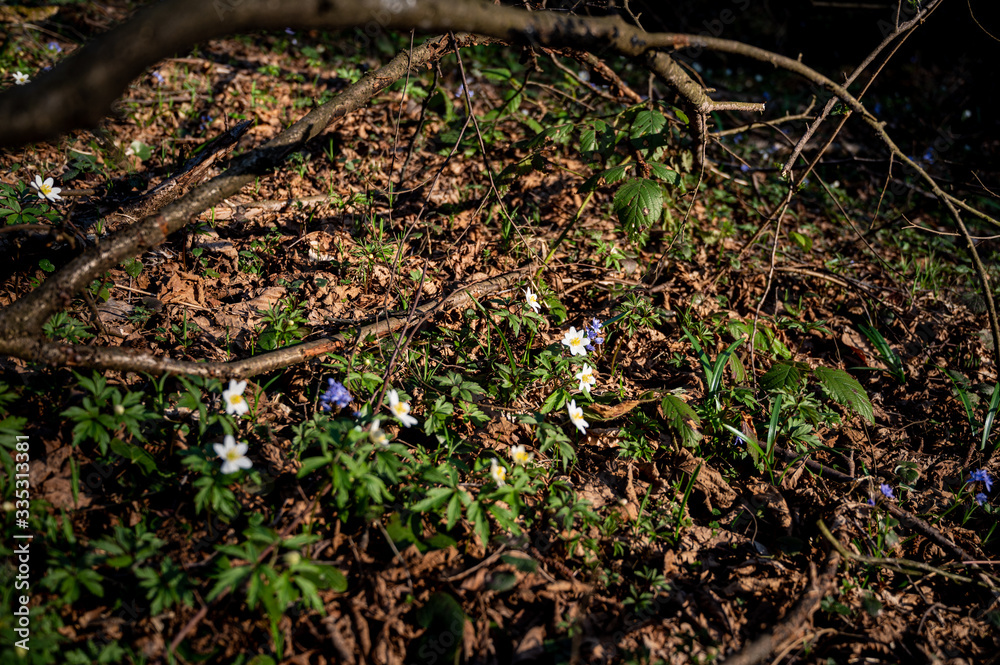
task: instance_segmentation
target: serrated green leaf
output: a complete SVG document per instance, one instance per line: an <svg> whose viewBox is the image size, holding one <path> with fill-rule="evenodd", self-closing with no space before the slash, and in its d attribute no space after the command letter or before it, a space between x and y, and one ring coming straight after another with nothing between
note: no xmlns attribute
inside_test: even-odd
<svg viewBox="0 0 1000 665"><path fill-rule="evenodd" d="M821 385L830 397L840 404L848 407L870 422L874 421L873 406L864 388L849 374L844 370L821 367L814 369L814 374Z"/></svg>
<svg viewBox="0 0 1000 665"><path fill-rule="evenodd" d="M700 425L700 418L688 404L675 395L669 394L664 396L661 402L661 411L669 426L679 434L682 444L686 447L693 447L701 437L696 428Z"/></svg>
<svg viewBox="0 0 1000 665"><path fill-rule="evenodd" d="M647 148L654 147L654 139L653 135L659 134L667 124L666 118L659 112L646 109L637 113L629 131L629 137L634 147L639 148ZM656 145L660 144L659 140L655 140Z"/></svg>
<svg viewBox="0 0 1000 665"><path fill-rule="evenodd" d="M678 173L660 162L652 162L648 164L650 170L650 174L654 177L670 184L676 184L679 178Z"/></svg>
<svg viewBox="0 0 1000 665"><path fill-rule="evenodd" d="M639 178L631 180L622 185L616 193L613 202L613 208L625 232L633 239L642 233L658 220L662 213L663 201L663 194L658 183L652 180Z"/></svg>
<svg viewBox="0 0 1000 665"><path fill-rule="evenodd" d="M802 374L799 367L795 364L781 363L775 363L771 368L761 379L761 385L766 391L779 390L787 388L794 388L802 379Z"/></svg>
<svg viewBox="0 0 1000 665"><path fill-rule="evenodd" d="M597 156L602 156L606 158L614 149L616 143L615 130L602 120L595 120L592 126L584 128L581 132L580 147L580 151L592 159L596 159Z"/></svg>
<svg viewBox="0 0 1000 665"><path fill-rule="evenodd" d="M605 182L609 184L612 184L621 180L624 178L631 167L630 165L621 165L619 166L613 167L607 170L602 174Z"/></svg>

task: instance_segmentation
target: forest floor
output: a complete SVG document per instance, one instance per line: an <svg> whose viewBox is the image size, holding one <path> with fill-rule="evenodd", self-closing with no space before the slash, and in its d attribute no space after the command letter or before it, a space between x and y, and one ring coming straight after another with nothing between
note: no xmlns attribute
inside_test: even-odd
<svg viewBox="0 0 1000 665"><path fill-rule="evenodd" d="M795 198L777 236L761 224L786 191L778 172L790 153L782 134L769 125L715 137L704 176L693 165L683 115L667 103L638 102L567 56L489 46L452 53L338 121L282 167L196 219L164 244L106 273L45 328L46 337L182 360L228 362L344 334L317 360L246 378L247 413L225 413L222 380L48 367L14 358L0 359L0 423L5 534L15 534L15 433L30 440L31 651L15 650L17 592L3 584L2 662L434 663L716 662L758 662L747 647L760 638L772 663L996 662L999 642L996 436L988 413L998 379L981 291L946 217L912 180L890 197L879 145L851 123ZM118 212L177 171L199 147L245 120L253 121L234 152L213 167L212 175L394 55L406 42L289 31L214 41L162 63L132 84L102 129L0 154L0 212L10 225L41 222L57 230L4 233L1 306L23 297L88 246L134 222ZM125 4L80 4L13 29L0 63L7 86L13 71L38 72L127 14ZM630 217L614 168L650 162L665 211L648 225ZM761 93L755 70L701 72L726 94L753 101ZM214 448L229 434L247 445L248 470L223 474ZM782 78L782 101L768 105L769 121L807 108L807 94ZM55 178L62 200L42 201L28 185L36 175ZM649 94L646 76L612 61L632 90ZM592 350L571 356L570 327L590 332ZM14 579L14 541L5 535L3 576ZM997 242L978 246L996 279ZM389 411L394 397L410 406L415 425ZM752 118L722 115L715 130L737 127ZM406 324L391 331L370 327L393 318ZM578 384L587 366L596 380L587 391ZM446 300L473 284L473 298ZM635 129L652 118L656 132Z"/></svg>

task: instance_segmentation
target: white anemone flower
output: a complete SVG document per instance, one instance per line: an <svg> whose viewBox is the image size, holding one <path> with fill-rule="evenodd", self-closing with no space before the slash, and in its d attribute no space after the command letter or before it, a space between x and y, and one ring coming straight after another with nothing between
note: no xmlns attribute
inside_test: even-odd
<svg viewBox="0 0 1000 665"><path fill-rule="evenodd" d="M532 292L530 288L525 290L525 296L528 306L532 308L535 313L539 313L540 311L541 305L538 299L538 295Z"/></svg>
<svg viewBox="0 0 1000 665"><path fill-rule="evenodd" d="M586 435L586 430L589 425L583 416L582 408L576 405L575 400L571 400L567 406L570 419L582 434Z"/></svg>
<svg viewBox="0 0 1000 665"><path fill-rule="evenodd" d="M389 411L407 428L418 423L417 419L409 414L410 410L410 406L408 402L401 402L395 390L388 390L387 397L389 404Z"/></svg>
<svg viewBox="0 0 1000 665"><path fill-rule="evenodd" d="M389 444L389 439L385 431L380 428L380 421L377 419L372 422L371 430L369 430L368 435L372 443L387 447Z"/></svg>
<svg viewBox="0 0 1000 665"><path fill-rule="evenodd" d="M510 453L513 461L517 464L525 465L529 463L533 457L533 453L528 453L524 445L516 445L511 447Z"/></svg>
<svg viewBox="0 0 1000 665"><path fill-rule="evenodd" d="M498 463L498 462L495 458L491 460L491 467L490 472L491 476L498 486L504 486L506 483L506 468Z"/></svg>
<svg viewBox="0 0 1000 665"><path fill-rule="evenodd" d="M230 379L229 388L223 392L223 400L226 406L226 413L241 416L245 414L249 411L249 406L243 395L248 382L244 381L238 382Z"/></svg>
<svg viewBox="0 0 1000 665"><path fill-rule="evenodd" d="M43 181L40 175L36 175L34 182L30 182L30 186L35 189L39 197L51 201L56 201L62 198L59 194L61 188L52 186L54 182L51 177L47 178Z"/></svg>
<svg viewBox="0 0 1000 665"><path fill-rule="evenodd" d="M14 82L18 85L23 85L29 82L29 76L19 71L13 73Z"/></svg>
<svg viewBox="0 0 1000 665"><path fill-rule="evenodd" d="M573 326L565 335L561 343L569 347L571 355L587 355L586 347L590 344L590 340L586 335L584 331L578 331Z"/></svg>
<svg viewBox="0 0 1000 665"><path fill-rule="evenodd" d="M585 363L581 371L574 376L580 381L579 390L589 393L590 389L596 384L596 377L593 368L586 364Z"/></svg>
<svg viewBox="0 0 1000 665"><path fill-rule="evenodd" d="M223 444L216 443L213 446L217 456L223 460L221 470L223 474L228 474L236 472L240 469L250 469L253 463L245 456L249 446L244 443L237 443L235 439L232 435L226 435Z"/></svg>

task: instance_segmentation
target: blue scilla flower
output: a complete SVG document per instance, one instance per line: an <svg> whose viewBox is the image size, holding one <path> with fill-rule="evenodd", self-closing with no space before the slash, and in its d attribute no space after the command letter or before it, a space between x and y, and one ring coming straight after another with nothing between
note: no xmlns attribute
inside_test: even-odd
<svg viewBox="0 0 1000 665"><path fill-rule="evenodd" d="M880 490L885 497L890 498L894 498L894 492L892 487L886 483L882 483L880 486Z"/></svg>
<svg viewBox="0 0 1000 665"><path fill-rule="evenodd" d="M975 500L978 505L982 506L987 500L987 494L980 492L975 495Z"/></svg>
<svg viewBox="0 0 1000 665"><path fill-rule="evenodd" d="M971 483L974 482L982 482L984 485L987 492L990 492L992 488L993 480L985 469L980 469L975 471L971 472L969 480L967 482Z"/></svg>
<svg viewBox="0 0 1000 665"><path fill-rule="evenodd" d="M329 411L334 404L339 408L344 408L352 401L352 397L344 385L331 378L328 381L328 388L320 397L320 408L324 411Z"/></svg>
<svg viewBox="0 0 1000 665"><path fill-rule="evenodd" d="M590 324L586 325L584 331L586 337L591 341L586 347L587 351L593 352L595 347L604 343L604 337L600 336L600 332L603 324L599 319L594 318Z"/></svg>
<svg viewBox="0 0 1000 665"><path fill-rule="evenodd" d="M47 45L48 50L58 53L62 53L62 47L58 43L54 41L50 41Z"/></svg>

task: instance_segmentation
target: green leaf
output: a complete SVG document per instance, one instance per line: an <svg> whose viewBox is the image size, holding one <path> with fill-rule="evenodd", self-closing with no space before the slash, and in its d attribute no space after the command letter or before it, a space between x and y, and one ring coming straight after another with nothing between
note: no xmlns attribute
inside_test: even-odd
<svg viewBox="0 0 1000 665"><path fill-rule="evenodd" d="M622 185L616 193L613 202L613 208L625 232L634 240L658 219L662 213L663 203L663 194L659 184L652 180L639 178L631 180Z"/></svg>
<svg viewBox="0 0 1000 665"><path fill-rule="evenodd" d="M539 410L539 413L546 414L562 407L567 402L568 393L563 389L557 389L549 395Z"/></svg>
<svg viewBox="0 0 1000 665"><path fill-rule="evenodd" d="M458 663L467 619L460 603L452 595L442 592L437 592L431 596L423 606L416 610L415 615L418 624L426 629L420 637L413 642L404 660L408 663Z"/></svg>
<svg viewBox="0 0 1000 665"><path fill-rule="evenodd" d="M650 174L654 177L672 185L677 183L679 178L679 174L662 163L656 162L650 162L648 165L650 169Z"/></svg>
<svg viewBox="0 0 1000 665"><path fill-rule="evenodd" d="M609 184L617 182L624 178L631 167L631 165L619 165L606 170L603 174L604 181Z"/></svg>
<svg viewBox="0 0 1000 665"><path fill-rule="evenodd" d="M526 556L510 554L503 554L500 559L506 563L511 565L516 569L522 572L528 573L532 573L536 571L538 567L538 562L535 560Z"/></svg>
<svg viewBox="0 0 1000 665"><path fill-rule="evenodd" d="M302 465L297 474L297 477L301 478L322 467L329 465L333 460L332 456L327 455L327 456L308 458L302 461Z"/></svg>
<svg viewBox="0 0 1000 665"><path fill-rule="evenodd" d="M400 517L399 513L393 513L385 523L385 527L386 533L400 552L413 544L422 553L427 550L427 546L422 543L414 533L409 523L404 522Z"/></svg>
<svg viewBox="0 0 1000 665"><path fill-rule="evenodd" d="M803 252L808 253L811 251L813 244L812 238L794 231L789 232L789 237L801 248Z"/></svg>
<svg viewBox="0 0 1000 665"><path fill-rule="evenodd" d="M112 452L128 459L140 467L145 474L149 475L157 470L155 458L148 452L142 448L114 437L109 443Z"/></svg>
<svg viewBox="0 0 1000 665"><path fill-rule="evenodd" d="M461 515L462 504L461 501L461 495L456 491L449 500L446 512L446 527L449 531L454 527Z"/></svg>
<svg viewBox="0 0 1000 665"><path fill-rule="evenodd" d="M276 661L269 656L265 655L258 655L253 657L250 661L248 661L247 665L275 665Z"/></svg>
<svg viewBox="0 0 1000 665"><path fill-rule="evenodd" d="M672 429L677 432L681 439L682 444L686 447L693 447L701 437L696 428L700 425L700 418L687 403L675 395L666 394L661 401L661 410L664 418Z"/></svg>
<svg viewBox="0 0 1000 665"><path fill-rule="evenodd" d="M648 139L643 138L655 134L660 133L667 124L666 118L659 112L646 109L637 113L630 129L629 136L634 146L638 148L649 147Z"/></svg>
<svg viewBox="0 0 1000 665"><path fill-rule="evenodd" d="M41 259L39 262L39 266L43 271L51 273L55 271L55 267L50 260L46 259Z"/></svg>
<svg viewBox="0 0 1000 665"><path fill-rule="evenodd" d="M604 174L603 172L593 175L585 180L578 188L579 191L586 192L596 190L601 184Z"/></svg>
<svg viewBox="0 0 1000 665"><path fill-rule="evenodd" d="M475 532L480 538L483 545L488 547L490 542L490 526L486 513L478 501L474 501L467 506L466 517L473 526Z"/></svg>
<svg viewBox="0 0 1000 665"><path fill-rule="evenodd" d="M488 584L488 588L495 591L502 592L508 591L516 586L518 580L516 574L508 572L498 572L493 575Z"/></svg>
<svg viewBox="0 0 1000 665"><path fill-rule="evenodd" d="M252 566L238 566L236 567L230 567L221 571L217 576L217 582L206 598L206 601L210 602L215 598L225 591L233 589L251 574ZM228 567L229 563L227 560L226 564Z"/></svg>
<svg viewBox="0 0 1000 665"><path fill-rule="evenodd" d="M873 406L864 388L849 374L843 370L821 367L814 369L814 374L825 391L837 402L842 405L850 408L869 422L874 422Z"/></svg>
<svg viewBox="0 0 1000 665"><path fill-rule="evenodd" d="M152 153L150 146L147 145L137 140L133 140L129 146L134 155L138 157L140 161L145 161L149 159Z"/></svg>
<svg viewBox="0 0 1000 665"><path fill-rule="evenodd" d="M654 160L659 159L663 152L662 147L668 144L671 138L669 132L664 131L667 121L665 117L657 111L645 109L638 112L629 129L629 140L632 147L642 152L646 157Z"/></svg>
<svg viewBox="0 0 1000 665"><path fill-rule="evenodd" d="M347 590L348 586L347 578L339 568L329 565L318 564L317 567L321 578L325 588L338 592L343 592Z"/></svg>
<svg viewBox="0 0 1000 665"><path fill-rule="evenodd" d="M798 385L802 379L802 373L800 368L797 364L781 363L775 363L771 368L761 379L761 386L767 391L786 389L792 389Z"/></svg>
<svg viewBox="0 0 1000 665"><path fill-rule="evenodd" d="M134 279L139 277L143 269L143 263L138 259L133 259L123 264L124 271Z"/></svg>
<svg viewBox="0 0 1000 665"><path fill-rule="evenodd" d="M993 388L992 396L985 419L984 419L982 436L981 449L985 449L987 443L1000 405L1000 383L997 383Z"/></svg>
<svg viewBox="0 0 1000 665"><path fill-rule="evenodd" d="M593 126L586 128L581 132L580 151L592 159L596 159L599 156L607 157L614 149L616 142L615 130L602 120L595 120Z"/></svg>
<svg viewBox="0 0 1000 665"><path fill-rule="evenodd" d="M414 512L428 512L436 509L446 503L456 490L448 487L437 487L429 490L426 497L409 508Z"/></svg>

